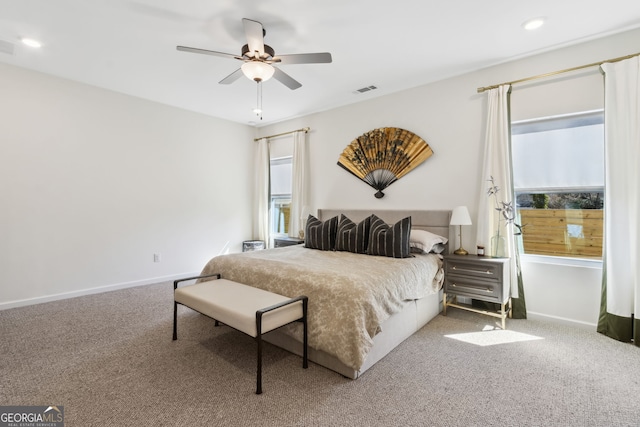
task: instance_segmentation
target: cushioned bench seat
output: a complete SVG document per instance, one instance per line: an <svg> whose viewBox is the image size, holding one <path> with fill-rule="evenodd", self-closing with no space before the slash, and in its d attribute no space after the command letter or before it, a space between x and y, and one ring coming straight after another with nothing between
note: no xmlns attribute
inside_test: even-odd
<svg viewBox="0 0 640 427"><path fill-rule="evenodd" d="M304 296L290 298L232 281L220 278L219 274L204 276L192 277L174 281L174 317L173 340L177 340L177 304L181 304L212 318L233 328L255 338L258 346L257 363L257 383L256 394L261 394L262 348L262 334L296 321L302 321L304 326L303 339L303 367L308 368L307 352L307 312L308 298ZM178 288L178 283L203 278L210 280Z"/></svg>

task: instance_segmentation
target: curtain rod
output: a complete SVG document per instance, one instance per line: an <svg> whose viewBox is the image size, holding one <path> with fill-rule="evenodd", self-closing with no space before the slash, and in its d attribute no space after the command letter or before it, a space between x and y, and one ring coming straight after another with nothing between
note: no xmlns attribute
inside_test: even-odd
<svg viewBox="0 0 640 427"><path fill-rule="evenodd" d="M636 53L634 54L628 55L616 58L598 62L575 67L565 69L529 77L521 79L485 87L481 87L477 89L477 93L481 93L498 87L500 86L509 84L510 85L543 78L561 74L578 70L603 65L601 64L612 62L617 62L631 58L640 55L640 53Z"/></svg>
<svg viewBox="0 0 640 427"><path fill-rule="evenodd" d="M297 132L302 131L304 131L306 134L310 129L309 127L305 127L300 129L299 129L268 136L258 138L254 138L254 142L264 138L273 138L286 135Z"/></svg>

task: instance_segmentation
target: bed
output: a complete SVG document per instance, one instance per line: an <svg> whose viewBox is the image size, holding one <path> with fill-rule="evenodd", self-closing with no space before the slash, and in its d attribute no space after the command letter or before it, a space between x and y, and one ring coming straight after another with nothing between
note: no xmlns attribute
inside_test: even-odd
<svg viewBox="0 0 640 427"><path fill-rule="evenodd" d="M309 297L309 359L348 378L356 379L403 341L423 326L440 312L442 295L441 289L443 276L441 256L434 254L419 254L406 258L374 256L343 251L327 251L305 248L303 244L279 248L219 256L209 260L201 274L219 273L225 278L287 296L305 295ZM411 217L411 229L428 231L448 239L450 211L351 210L319 209L317 217L320 222L343 214L356 223L374 214L389 224L394 224L407 217ZM291 325L265 335L265 340L296 354L300 354L301 325Z"/></svg>

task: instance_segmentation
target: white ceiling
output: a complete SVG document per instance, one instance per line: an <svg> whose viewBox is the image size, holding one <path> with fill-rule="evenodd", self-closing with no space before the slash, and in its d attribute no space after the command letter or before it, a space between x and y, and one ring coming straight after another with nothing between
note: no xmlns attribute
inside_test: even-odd
<svg viewBox="0 0 640 427"><path fill-rule="evenodd" d="M0 0L0 62L15 65L225 119L258 126L339 106L406 89L543 51L634 28L640 27L640 1L634 0L308 0ZM256 84L244 77L230 85L219 85L219 81L238 68L241 63L235 60L176 51L176 44L237 54L245 42L241 18L260 20L267 32L265 40L279 54L330 52L334 58L331 64L294 64L278 66L301 83L302 87L293 92L274 79L264 83L263 120L258 120L252 111L256 102ZM532 33L522 29L523 22L537 16L547 17L546 25ZM38 39L44 45L39 49L28 48L20 43L21 36ZM374 84L377 89L360 95L354 91Z"/></svg>

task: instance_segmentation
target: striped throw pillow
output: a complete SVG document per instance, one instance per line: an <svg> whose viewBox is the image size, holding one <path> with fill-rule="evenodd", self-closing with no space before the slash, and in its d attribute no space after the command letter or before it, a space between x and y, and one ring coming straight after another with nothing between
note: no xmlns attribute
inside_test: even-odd
<svg viewBox="0 0 640 427"><path fill-rule="evenodd" d="M318 249L326 251L335 250L335 244L338 221L338 217L336 216L328 220L323 222L312 215L309 215L305 229L305 248Z"/></svg>
<svg viewBox="0 0 640 427"><path fill-rule="evenodd" d="M368 254L373 255L401 258L411 257L409 244L410 240L411 221L411 217L407 217L390 226L385 223L386 222L375 215L372 215L370 228L368 248Z"/></svg>
<svg viewBox="0 0 640 427"><path fill-rule="evenodd" d="M368 242L371 217L366 218L358 224L355 223L342 213L338 224L336 240L336 251L346 251L355 253L366 254Z"/></svg>

